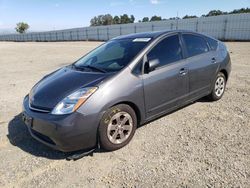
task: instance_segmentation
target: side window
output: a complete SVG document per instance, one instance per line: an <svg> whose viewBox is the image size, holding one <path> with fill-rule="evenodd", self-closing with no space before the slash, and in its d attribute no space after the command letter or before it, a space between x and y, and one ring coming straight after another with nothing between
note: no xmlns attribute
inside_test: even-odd
<svg viewBox="0 0 250 188"><path fill-rule="evenodd" d="M186 45L187 50L188 54L189 57L197 55L208 52L209 51L206 41L201 37L196 35L188 34L183 34L183 38Z"/></svg>
<svg viewBox="0 0 250 188"><path fill-rule="evenodd" d="M211 38L207 37L206 38L206 39L211 49L211 50L215 51L217 49L218 45L218 41L215 40Z"/></svg>
<svg viewBox="0 0 250 188"><path fill-rule="evenodd" d="M160 66L162 66L178 61L182 59L182 52L178 35L174 35L164 39L160 42L147 54L148 60L152 60L157 59L160 61Z"/></svg>

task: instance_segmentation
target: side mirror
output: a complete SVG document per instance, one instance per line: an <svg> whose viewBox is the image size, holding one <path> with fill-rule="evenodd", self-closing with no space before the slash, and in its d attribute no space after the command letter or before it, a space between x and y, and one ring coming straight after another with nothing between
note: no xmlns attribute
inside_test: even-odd
<svg viewBox="0 0 250 188"><path fill-rule="evenodd" d="M160 64L160 63L159 59L152 59L154 60L150 60L145 63L145 73L149 74L147 73L154 71Z"/></svg>

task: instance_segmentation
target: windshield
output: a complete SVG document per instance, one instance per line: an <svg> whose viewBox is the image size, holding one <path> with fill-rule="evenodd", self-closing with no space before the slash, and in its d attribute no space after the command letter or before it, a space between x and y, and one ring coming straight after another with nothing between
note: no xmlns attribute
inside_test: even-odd
<svg viewBox="0 0 250 188"><path fill-rule="evenodd" d="M130 63L133 58L147 45L150 39L146 40L130 39L122 39L118 40L112 40L106 43L95 49L91 52L77 61L74 65L79 68L92 68L92 70L100 70L104 72L115 72L120 70Z"/></svg>

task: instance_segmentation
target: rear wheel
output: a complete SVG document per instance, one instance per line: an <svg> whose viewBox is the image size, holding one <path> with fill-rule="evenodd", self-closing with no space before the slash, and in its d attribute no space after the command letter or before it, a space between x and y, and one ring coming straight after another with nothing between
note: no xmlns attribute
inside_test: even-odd
<svg viewBox="0 0 250 188"><path fill-rule="evenodd" d="M132 138L135 132L137 125L137 120L136 115L134 111L129 105L123 104L119 104L109 109L104 115L100 123L99 130L99 134L100 144L103 149L110 151L116 150L121 148L128 144Z"/></svg>
<svg viewBox="0 0 250 188"><path fill-rule="evenodd" d="M224 74L220 72L220 74L219 72L214 83L213 89L210 95L209 94L209 98L213 101L216 101L222 98L223 94L224 94L226 86L226 78Z"/></svg>

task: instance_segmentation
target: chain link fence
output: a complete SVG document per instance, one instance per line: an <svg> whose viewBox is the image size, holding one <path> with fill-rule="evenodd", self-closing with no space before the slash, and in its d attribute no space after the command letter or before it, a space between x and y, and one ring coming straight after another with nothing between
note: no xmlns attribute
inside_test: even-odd
<svg viewBox="0 0 250 188"><path fill-rule="evenodd" d="M250 41L250 13L244 13L242 14L234 14L217 16L175 20L170 20L151 22L146 22L129 24L125 24L105 26L86 27L52 31L44 32L36 32L24 34L16 34L0 35L0 41L45 41L49 42L54 41L82 41L87 40L104 41L108 40L117 36L135 33L152 31L171 30L181 29L184 30L189 30L207 34L221 40L235 40Z"/></svg>

